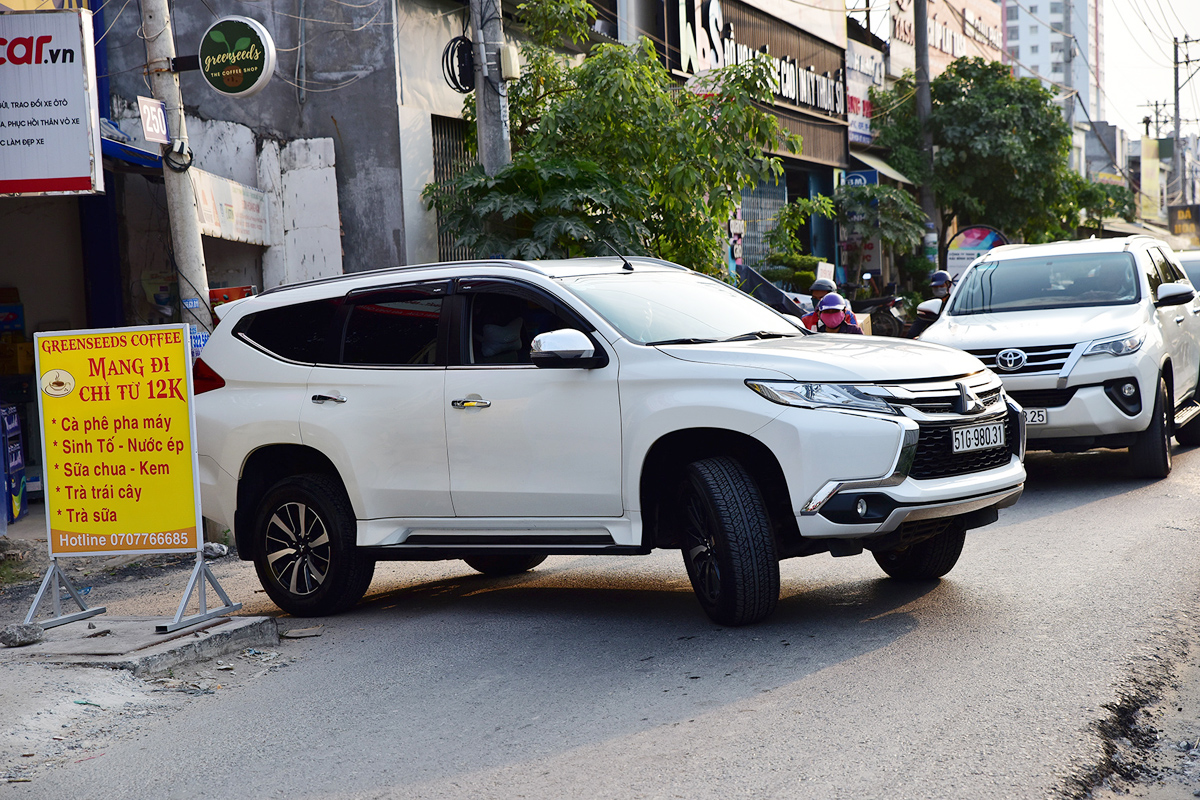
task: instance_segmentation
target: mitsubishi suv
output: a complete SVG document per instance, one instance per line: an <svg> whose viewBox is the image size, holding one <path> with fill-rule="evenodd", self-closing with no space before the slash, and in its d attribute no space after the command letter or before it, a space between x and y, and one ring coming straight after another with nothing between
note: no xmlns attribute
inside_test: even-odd
<svg viewBox="0 0 1200 800"><path fill-rule="evenodd" d="M379 270L283 287L221 306L223 318L194 366L201 483L204 515L232 529L240 558L253 560L264 589L283 610L303 617L345 611L365 594L377 560L461 560L488 576L529 571L551 554L643 555L657 548L679 549L701 607L719 624L740 625L766 618L779 600L779 559L823 553L844 557L870 551L885 573L900 580L934 580L955 566L967 530L990 524L1023 493L1024 421L994 373L969 354L936 345L860 336L806 333L792 320L729 285L668 262L634 257L535 262L492 260Z"/></svg>
<svg viewBox="0 0 1200 800"><path fill-rule="evenodd" d="M941 318L923 333L920 340L955 346L974 354L999 373L1009 396L1023 406L1030 448L1066 452L1103 448L1128 448L1130 468L1139 477L1164 478L1171 469L1171 436L1186 445L1200 444L1200 406L1195 401L1200 369L1200 318L1193 288L1170 247L1149 236L998 247L974 262L954 289Z"/></svg>

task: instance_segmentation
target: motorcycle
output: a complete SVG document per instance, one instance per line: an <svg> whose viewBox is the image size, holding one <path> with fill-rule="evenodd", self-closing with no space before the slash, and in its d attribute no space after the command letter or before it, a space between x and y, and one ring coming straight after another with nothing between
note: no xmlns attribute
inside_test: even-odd
<svg viewBox="0 0 1200 800"><path fill-rule="evenodd" d="M906 322L899 307L903 305L902 299L895 292L897 285L893 282L886 285L883 295L867 298L850 300L851 310L858 316L867 315L871 320L871 332L876 335L902 337L904 333ZM852 298L862 286L857 284L842 284L843 295ZM863 282L877 291L871 273L863 273Z"/></svg>

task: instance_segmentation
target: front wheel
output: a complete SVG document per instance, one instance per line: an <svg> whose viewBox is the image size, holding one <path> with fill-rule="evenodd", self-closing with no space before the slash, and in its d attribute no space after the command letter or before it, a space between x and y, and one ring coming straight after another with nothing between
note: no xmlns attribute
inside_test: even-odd
<svg viewBox="0 0 1200 800"><path fill-rule="evenodd" d="M325 616L349 609L367 592L373 575L374 563L357 552L355 516L343 486L332 477L320 473L289 477L279 482L267 492L259 506L254 531L255 554L254 563L261 583L270 598L285 612L298 616Z"/></svg>
<svg viewBox="0 0 1200 800"><path fill-rule="evenodd" d="M738 626L760 621L770 615L777 605L780 589L779 567L773 534L763 499L755 481L737 461L727 456L700 460L688 465L680 496L683 536L682 553L689 579L701 606L711 619L721 625Z"/></svg>
<svg viewBox="0 0 1200 800"><path fill-rule="evenodd" d="M1168 395L1165 381L1159 377L1150 423L1147 429L1138 435L1134 443L1129 449L1129 461L1131 470L1136 477L1159 479L1167 477L1172 469L1171 438L1171 405L1168 401Z"/></svg>
<svg viewBox="0 0 1200 800"><path fill-rule="evenodd" d="M937 579L948 573L956 564L965 542L966 529L953 529L906 547L891 550L874 552L873 556L884 572L894 579L905 581L920 581Z"/></svg>

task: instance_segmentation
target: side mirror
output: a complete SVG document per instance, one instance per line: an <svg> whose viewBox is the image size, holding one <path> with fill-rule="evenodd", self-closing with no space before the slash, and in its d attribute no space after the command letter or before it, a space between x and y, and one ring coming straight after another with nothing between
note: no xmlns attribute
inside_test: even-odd
<svg viewBox="0 0 1200 800"><path fill-rule="evenodd" d="M1179 305L1191 302L1195 296L1195 290L1190 285L1179 283L1164 283L1159 286L1155 303L1156 307Z"/></svg>
<svg viewBox="0 0 1200 800"><path fill-rule="evenodd" d="M917 307L917 315L922 318L929 319L935 319L939 317L943 306L942 300L937 298L921 302Z"/></svg>
<svg viewBox="0 0 1200 800"><path fill-rule="evenodd" d="M561 329L536 335L531 343L531 362L539 368L574 368L591 369L605 366L608 362L607 356L602 350L598 357L593 342L585 333L574 329Z"/></svg>

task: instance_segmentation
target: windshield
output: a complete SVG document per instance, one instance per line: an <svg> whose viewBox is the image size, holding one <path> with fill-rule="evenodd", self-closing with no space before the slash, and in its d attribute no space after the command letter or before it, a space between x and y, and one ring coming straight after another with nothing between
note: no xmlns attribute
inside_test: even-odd
<svg viewBox="0 0 1200 800"><path fill-rule="evenodd" d="M692 272L634 272L565 279L562 284L598 313L625 337L639 344L705 342L718 341L753 333L764 335L802 335L798 328L781 315L744 293L728 285Z"/></svg>
<svg viewBox="0 0 1200 800"><path fill-rule="evenodd" d="M1093 253L1020 258L1009 258L980 263L966 274L954 297L949 314L960 315L1072 307L1132 304L1139 300L1139 285L1134 259L1131 253Z"/></svg>

